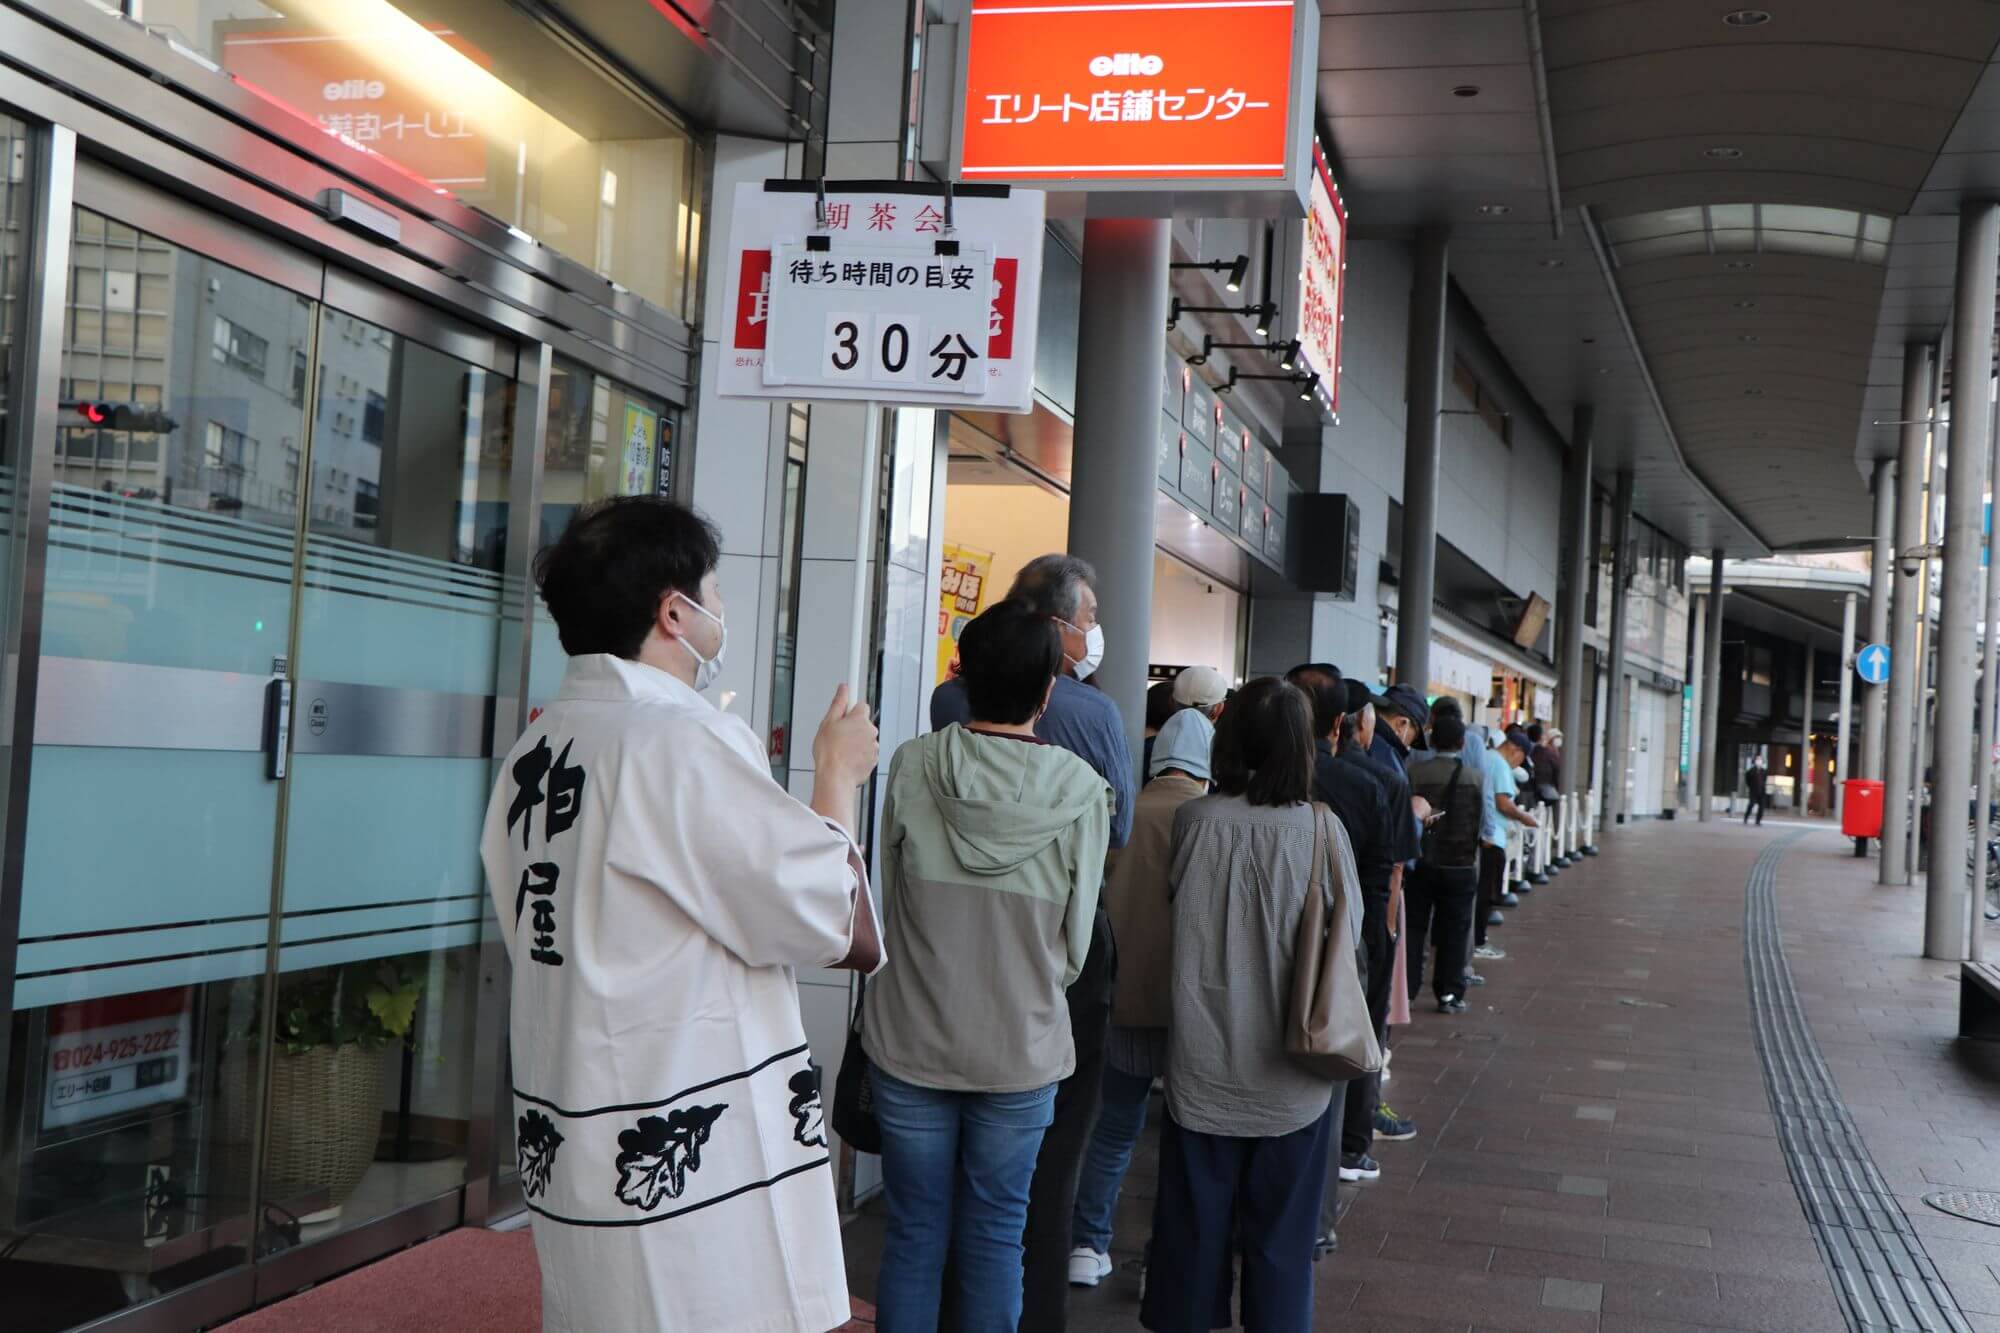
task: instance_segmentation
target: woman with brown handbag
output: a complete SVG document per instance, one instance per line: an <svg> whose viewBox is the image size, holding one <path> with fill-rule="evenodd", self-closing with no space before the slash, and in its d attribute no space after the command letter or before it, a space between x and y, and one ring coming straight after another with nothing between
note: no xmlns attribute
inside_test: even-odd
<svg viewBox="0 0 2000 1333"><path fill-rule="evenodd" d="M1217 724L1211 762L1215 794L1183 804L1175 815L1170 887L1174 910L1166 1098L1157 1199L1141 1323L1157 1333L1205 1331L1227 1316L1232 1251L1242 1256L1241 1323L1259 1333L1301 1333L1311 1327L1314 1246L1329 1149L1329 1108L1335 1077L1287 1049L1300 933L1313 894L1328 895L1326 874L1313 863L1352 858L1336 820L1310 800L1313 751L1310 705L1299 689L1273 676L1251 681L1232 697ZM1358 1027L1367 1029L1364 1001Z"/></svg>

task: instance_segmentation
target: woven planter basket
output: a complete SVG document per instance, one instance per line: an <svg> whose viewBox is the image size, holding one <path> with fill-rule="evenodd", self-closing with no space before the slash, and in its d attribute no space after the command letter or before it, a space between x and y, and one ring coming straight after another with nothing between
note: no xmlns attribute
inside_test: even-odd
<svg viewBox="0 0 2000 1333"><path fill-rule="evenodd" d="M262 1193L270 1201L306 1200L323 1192L328 1205L338 1208L352 1194L374 1158L381 1128L384 1051L349 1045L336 1048L315 1047L297 1055L274 1049L269 1056L270 1110ZM240 1095L224 1098L227 1141L247 1149L252 1137L249 1121L257 1102L249 1078L257 1062L238 1061Z"/></svg>

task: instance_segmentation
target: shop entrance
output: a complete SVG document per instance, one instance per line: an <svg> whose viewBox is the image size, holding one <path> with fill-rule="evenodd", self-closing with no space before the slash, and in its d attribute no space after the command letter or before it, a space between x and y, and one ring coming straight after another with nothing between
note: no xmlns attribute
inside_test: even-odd
<svg viewBox="0 0 2000 1333"><path fill-rule="evenodd" d="M950 663L957 632L963 623L1001 599L1021 566L1038 555L1067 550L1069 513L1068 495L1058 486L1023 468L962 447L955 422L948 468L944 524L945 566L950 572L942 598L935 680L941 680ZM1233 683L1240 683L1243 671L1247 598L1241 588L1194 565L1162 544L1155 552L1149 666L1166 669L1201 664L1213 666ZM1119 614L1118 607L1104 607L1105 617Z"/></svg>
<svg viewBox="0 0 2000 1333"><path fill-rule="evenodd" d="M516 728L526 659L529 702L553 692L563 658L544 624L524 647L518 541L548 536L579 503L662 488L673 428L669 405L561 359L529 366L548 407L538 480L541 533L509 521L518 498L516 409L522 361L548 356L392 293L105 169L83 162L76 177L58 424L40 589L40 655L0 1168L0 1280L18 1295L9 1327L65 1329L168 1294L186 1298L189 1326L209 1322L460 1221L466 1185L512 1157L510 1126L494 1124L504 1082L504 1013L481 1004L489 908L477 843L496 760Z"/></svg>

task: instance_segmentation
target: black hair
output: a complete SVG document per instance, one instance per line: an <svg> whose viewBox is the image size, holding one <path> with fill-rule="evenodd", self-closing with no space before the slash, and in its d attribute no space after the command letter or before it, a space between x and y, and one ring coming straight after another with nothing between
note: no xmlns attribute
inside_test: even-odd
<svg viewBox="0 0 2000 1333"><path fill-rule="evenodd" d="M687 506L666 498L633 496L608 499L585 506L574 515L558 540L538 553L534 563L534 577L567 655L608 654L631 660L637 657L657 618L662 601L676 591L699 604L703 580L719 563L719 536L714 526Z"/></svg>
<svg viewBox="0 0 2000 1333"><path fill-rule="evenodd" d="M1311 707L1303 690L1275 676L1255 678L1232 694L1218 721L1211 751L1211 768L1217 792L1245 796L1253 806L1287 806L1305 802L1310 796L1314 756Z"/></svg>
<svg viewBox="0 0 2000 1333"><path fill-rule="evenodd" d="M1012 725L1031 721L1046 700L1051 683L1062 666L1062 642L1054 621L1021 600L1004 599L966 625L958 641L961 675L973 721Z"/></svg>
<svg viewBox="0 0 2000 1333"><path fill-rule="evenodd" d="M1174 683L1170 681L1160 681L1152 685L1147 691L1146 702L1145 727L1155 733L1163 727L1168 719L1182 707L1173 698Z"/></svg>
<svg viewBox="0 0 2000 1333"><path fill-rule="evenodd" d="M1347 691L1338 668L1328 663L1306 663L1295 667L1285 675L1285 680L1305 693L1312 707L1312 727L1315 738L1331 738L1346 711Z"/></svg>
<svg viewBox="0 0 2000 1333"><path fill-rule="evenodd" d="M1459 751L1464 747L1466 736L1466 725L1461 712L1456 706L1446 707L1444 701L1433 707L1430 732L1431 748L1435 751L1449 753Z"/></svg>
<svg viewBox="0 0 2000 1333"><path fill-rule="evenodd" d="M1462 725L1464 718L1462 707L1456 699L1448 696L1440 698L1430 705L1431 718L1435 721L1441 714L1448 714L1459 719Z"/></svg>
<svg viewBox="0 0 2000 1333"><path fill-rule="evenodd" d="M1543 726L1539 723L1530 723L1525 729L1525 733L1530 741L1539 744L1543 737Z"/></svg>

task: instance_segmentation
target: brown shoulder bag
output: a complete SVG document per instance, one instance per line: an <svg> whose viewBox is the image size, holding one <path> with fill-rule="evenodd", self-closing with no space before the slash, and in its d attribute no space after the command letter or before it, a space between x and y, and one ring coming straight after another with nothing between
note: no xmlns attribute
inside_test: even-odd
<svg viewBox="0 0 2000 1333"><path fill-rule="evenodd" d="M1359 892L1351 856L1337 838L1328 839L1328 807L1316 801L1312 805L1314 833L1310 883L1297 934L1291 991L1285 1027L1285 1051L1303 1067L1330 1080L1343 1081L1374 1073L1382 1067L1380 1053L1356 960L1356 941L1347 908L1348 896ZM1338 852L1338 894L1328 891L1328 864Z"/></svg>

